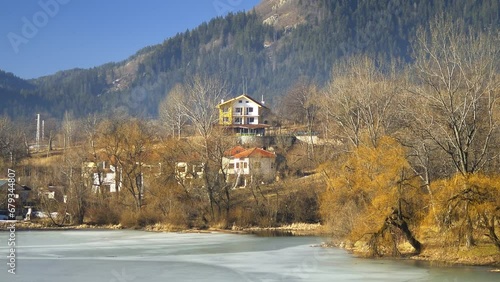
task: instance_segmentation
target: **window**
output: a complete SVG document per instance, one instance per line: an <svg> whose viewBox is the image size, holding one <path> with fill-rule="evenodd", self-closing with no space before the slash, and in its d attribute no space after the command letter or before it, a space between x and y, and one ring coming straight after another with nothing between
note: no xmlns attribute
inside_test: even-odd
<svg viewBox="0 0 500 282"><path fill-rule="evenodd" d="M223 110L224 113L226 113L230 110L229 109L228 107L224 107Z"/></svg>
<svg viewBox="0 0 500 282"><path fill-rule="evenodd" d="M248 112L251 113L253 112L253 108L251 106L249 109L248 107Z"/></svg>
<svg viewBox="0 0 500 282"><path fill-rule="evenodd" d="M235 166L236 169L243 168L245 169L248 168L248 163L246 162L237 162L236 161Z"/></svg>
<svg viewBox="0 0 500 282"><path fill-rule="evenodd" d="M252 117L250 118L248 118L248 123L254 123L254 118Z"/></svg>
<svg viewBox="0 0 500 282"><path fill-rule="evenodd" d="M249 101L246 101L246 103L249 103Z"/></svg>
<svg viewBox="0 0 500 282"><path fill-rule="evenodd" d="M229 118L227 117L223 117L223 121L224 123L229 122Z"/></svg>
<svg viewBox="0 0 500 282"><path fill-rule="evenodd" d="M179 173L185 173L186 171L186 166L178 166L177 170L178 170Z"/></svg>
<svg viewBox="0 0 500 282"><path fill-rule="evenodd" d="M235 124L240 124L241 122L241 118L237 117L236 119L235 117Z"/></svg>
<svg viewBox="0 0 500 282"><path fill-rule="evenodd" d="M242 103L242 100L239 100L238 103Z"/></svg>
<svg viewBox="0 0 500 282"><path fill-rule="evenodd" d="M194 165L193 169L195 173L202 173L203 171L203 165Z"/></svg>

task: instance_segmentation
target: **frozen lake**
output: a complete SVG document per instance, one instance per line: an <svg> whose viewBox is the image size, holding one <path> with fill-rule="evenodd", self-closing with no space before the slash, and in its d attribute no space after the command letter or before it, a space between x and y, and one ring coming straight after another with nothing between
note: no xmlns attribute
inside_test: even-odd
<svg viewBox="0 0 500 282"><path fill-rule="evenodd" d="M251 235L240 235L216 233L207 234L177 233L156 233L127 230L116 230L104 231L85 230L81 231L17 231L16 275L7 272L8 239L9 233L0 231L0 249L3 259L0 269L0 281L94 282L175 281L451 281L499 281L500 274L487 272L488 268L460 267L435 268L409 261L373 260L354 258L343 250L328 248L312 247L322 242L322 238L312 237L259 237Z"/></svg>

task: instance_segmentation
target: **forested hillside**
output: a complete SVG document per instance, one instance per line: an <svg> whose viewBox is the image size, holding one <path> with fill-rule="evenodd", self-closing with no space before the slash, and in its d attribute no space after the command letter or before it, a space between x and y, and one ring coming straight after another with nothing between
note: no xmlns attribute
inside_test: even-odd
<svg viewBox="0 0 500 282"><path fill-rule="evenodd" d="M249 94L259 96L264 95L269 102L276 102L275 98L281 96L301 77L305 77L322 86L331 76L332 66L341 58L358 54L363 54L376 59L411 61L410 43L413 39L417 29L427 23L437 15L444 13L447 17L464 19L466 24L481 29L498 26L500 17L498 0L474 1L466 0L448 1L360 0L356 1L328 0L305 1L299 0L280 1L264 0L255 10L247 13L238 13L216 18L192 30L180 33L158 45L146 47L127 60L119 63L111 63L91 69L78 69L63 71L27 82L0 72L0 97L10 97L1 101L0 112L15 116L23 116L38 111L60 118L67 111L79 117L94 112L109 113L115 111L144 116L156 116L158 104L175 84L184 82L186 78L198 74L206 74L219 77L231 84L234 95L243 92L244 84Z"/></svg>
<svg viewBox="0 0 500 282"><path fill-rule="evenodd" d="M27 105L43 105L44 103L41 98L34 94L35 86L11 73L8 73L0 70L0 114L7 114L12 116L16 116L24 113L24 107Z"/></svg>

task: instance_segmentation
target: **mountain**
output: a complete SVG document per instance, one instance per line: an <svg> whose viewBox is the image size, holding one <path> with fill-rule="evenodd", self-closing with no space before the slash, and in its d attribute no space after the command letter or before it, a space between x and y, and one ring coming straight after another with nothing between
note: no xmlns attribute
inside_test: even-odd
<svg viewBox="0 0 500 282"><path fill-rule="evenodd" d="M5 72L0 70L0 114L6 114L10 116L15 116L24 114L24 107L29 104L38 105L43 105L44 103L40 96L34 94L36 86L31 83L16 76L14 74Z"/></svg>
<svg viewBox="0 0 500 282"><path fill-rule="evenodd" d="M329 80L333 64L341 58L358 54L364 54L384 60L398 59L411 62L410 44L418 28L426 25L437 15L443 14L451 18L462 18L469 25L480 29L491 27L498 29L500 20L498 0L447 0L441 1L409 0L263 0L254 10L246 13L235 13L203 23L195 29L180 33L158 45L145 47L124 62L107 64L91 69L73 69L27 81L22 80L10 74L0 73L0 97L10 97L0 104L0 111L12 115L26 115L38 111L60 117L68 110L78 117L94 112L110 113L122 111L135 115L152 116L157 115L157 106L173 86L196 74L217 75L226 80L233 86L232 93L241 94L245 83L248 94L258 97L262 95L272 104L292 86L298 78L307 77L320 85Z"/></svg>

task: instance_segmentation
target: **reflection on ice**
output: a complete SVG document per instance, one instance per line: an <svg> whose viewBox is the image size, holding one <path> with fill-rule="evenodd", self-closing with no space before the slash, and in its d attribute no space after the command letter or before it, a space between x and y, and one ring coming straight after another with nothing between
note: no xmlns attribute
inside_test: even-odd
<svg viewBox="0 0 500 282"><path fill-rule="evenodd" d="M309 237L260 237L249 235L238 235L217 233L205 234L155 233L125 230L97 231L18 231L17 272L15 276L8 273L6 265L0 272L0 281L69 281L73 282L88 281L124 282L143 281L433 281L489 281L499 277L483 270L458 268L446 269L436 269L425 267L420 267L408 262L385 260L370 260L354 258L342 250L310 247L321 242L321 238ZM7 233L0 233L0 252L7 254Z"/></svg>

